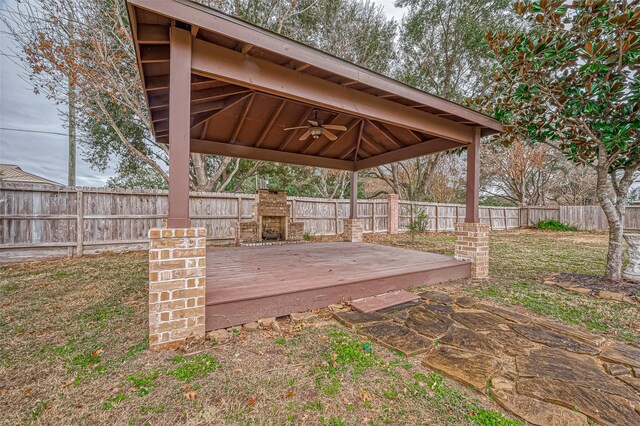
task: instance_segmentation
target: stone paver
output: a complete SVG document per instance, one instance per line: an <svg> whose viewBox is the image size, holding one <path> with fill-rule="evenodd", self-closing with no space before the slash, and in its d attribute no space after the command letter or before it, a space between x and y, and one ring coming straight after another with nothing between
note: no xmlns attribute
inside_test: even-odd
<svg viewBox="0 0 640 426"><path fill-rule="evenodd" d="M504 308L478 302L467 296L458 297L442 292L427 291L421 294L425 303L412 303L377 311L374 316L360 318L352 313L341 315L343 322L353 325L367 324L358 331L386 346L400 351L408 355L421 353L423 365L483 392L489 391L498 404L533 425L586 425L590 422L605 425L640 425L640 349L624 343L608 340L584 329L530 316Z"/></svg>
<svg viewBox="0 0 640 426"><path fill-rule="evenodd" d="M564 349L573 352L595 355L599 353L597 348L586 343L581 342L563 334L538 325L530 324L512 324L511 327L518 333L522 335L526 338L534 342L541 343L548 346Z"/></svg>

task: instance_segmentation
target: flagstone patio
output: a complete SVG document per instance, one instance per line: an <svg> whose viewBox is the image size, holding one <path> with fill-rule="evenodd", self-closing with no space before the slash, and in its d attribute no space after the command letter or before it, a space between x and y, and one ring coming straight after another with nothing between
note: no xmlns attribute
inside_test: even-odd
<svg viewBox="0 0 640 426"><path fill-rule="evenodd" d="M428 291L420 294L423 299L370 313L354 312L335 313L336 318L347 326L356 327L361 334L391 348L409 355L421 354L423 364L481 392L488 392L501 406L534 425L588 425L588 418L601 425L640 425L640 348L598 336L580 328L535 318L475 301L468 297L457 298L442 292Z"/></svg>

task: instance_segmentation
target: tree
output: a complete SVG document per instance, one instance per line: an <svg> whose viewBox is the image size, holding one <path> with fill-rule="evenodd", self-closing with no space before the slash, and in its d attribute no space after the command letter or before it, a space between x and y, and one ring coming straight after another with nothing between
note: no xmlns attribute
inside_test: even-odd
<svg viewBox="0 0 640 426"><path fill-rule="evenodd" d="M577 0L568 6L564 0L516 2L515 9L523 18L522 29L515 31L492 31L486 37L496 62L496 91L485 103L486 110L506 124L506 137L512 140L527 140L534 144L545 144L558 150L570 161L592 168L595 172L597 198L609 222L609 242L605 278L620 281L623 256L622 248L625 211L629 189L640 166L640 123L638 115L640 108L640 40L640 9L638 1Z"/></svg>
<svg viewBox="0 0 640 426"><path fill-rule="evenodd" d="M140 83L124 0L103 0L92 2L76 0L23 0L0 17L7 26L16 43L15 52L22 57L25 70L36 92L45 94L60 103L66 103L70 86L74 89L79 134L84 141L82 145L83 156L93 167L103 170L115 160L117 176L110 184L150 185L167 181L168 147L155 142L145 99ZM251 22L261 25L381 72L387 71L395 50L395 23L387 19L381 9L369 1L345 0L316 1L304 0L297 2L278 0L204 0L200 2L221 8ZM246 181L265 166L261 163L225 157L191 154L190 179L191 189L203 191L233 191L243 187Z"/></svg>
<svg viewBox="0 0 640 426"><path fill-rule="evenodd" d="M408 8L400 27L398 63L394 71L394 76L407 84L453 101L458 101L486 93L491 82L492 70L488 52L482 47L484 35L490 28L507 26L509 0L396 0L395 6ZM389 189L406 199L425 200L429 198L428 189L431 184L443 180L432 175L441 167L439 163L452 154L436 154L373 169L372 176L388 184Z"/></svg>
<svg viewBox="0 0 640 426"><path fill-rule="evenodd" d="M548 154L546 147L528 145L520 141L516 141L508 146L504 146L499 142L485 145L481 153L483 192L503 199L509 203L516 205L544 205L547 199L546 194L549 184L555 170L555 158Z"/></svg>

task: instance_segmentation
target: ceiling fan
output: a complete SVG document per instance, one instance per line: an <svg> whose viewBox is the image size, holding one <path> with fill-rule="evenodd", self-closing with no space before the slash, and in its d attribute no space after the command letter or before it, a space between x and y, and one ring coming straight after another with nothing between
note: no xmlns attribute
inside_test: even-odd
<svg viewBox="0 0 640 426"><path fill-rule="evenodd" d="M302 129L308 129L299 139L301 141L308 139L309 135L316 139L323 135L333 142L338 137L328 130L341 131L345 131L348 129L344 126L340 125L325 125L322 121L317 118L317 111L314 111L314 119L307 120L309 124L308 126L302 126L285 128L284 131Z"/></svg>

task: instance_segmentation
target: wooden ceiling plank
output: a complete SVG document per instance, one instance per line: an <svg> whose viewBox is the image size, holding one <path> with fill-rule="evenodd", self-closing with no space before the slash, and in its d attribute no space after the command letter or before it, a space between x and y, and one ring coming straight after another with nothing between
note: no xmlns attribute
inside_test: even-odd
<svg viewBox="0 0 640 426"><path fill-rule="evenodd" d="M255 98L255 92L249 98L246 103L244 107L241 115L235 127L231 138L230 138L229 144L234 144L241 129L244 123L252 105Z"/></svg>
<svg viewBox="0 0 640 426"><path fill-rule="evenodd" d="M165 90L169 88L169 75L164 75L160 76L151 76L146 78L146 90L148 91Z"/></svg>
<svg viewBox="0 0 640 426"><path fill-rule="evenodd" d="M454 122L425 112L339 85L311 75L294 71L265 60L253 57L200 40L194 40L192 67L194 73L222 80L323 108L356 116L421 131L436 137L441 137L467 144L472 142L473 135L472 128Z"/></svg>
<svg viewBox="0 0 640 426"><path fill-rule="evenodd" d="M393 144L398 148L401 148L405 146L402 142L389 132L382 124L380 125L376 125L373 121L369 120L368 119L368 123L381 133L386 138Z"/></svg>
<svg viewBox="0 0 640 426"><path fill-rule="evenodd" d="M438 152L461 148L466 145L440 138L435 139L398 149L355 162L357 171L404 160L431 154Z"/></svg>
<svg viewBox="0 0 640 426"><path fill-rule="evenodd" d="M286 148L296 135L300 135L298 130L289 130L290 134L285 140L278 148L279 151L283 151ZM309 118L313 108L307 107L301 117L295 125L290 127L296 127L303 126Z"/></svg>
<svg viewBox="0 0 640 426"><path fill-rule="evenodd" d="M263 161L277 162L312 166L317 167L353 171L355 162L336 159L324 158L313 156L268 149L245 146L220 142L215 142L195 139L191 139L190 151L205 154L219 155Z"/></svg>
<svg viewBox="0 0 640 426"><path fill-rule="evenodd" d="M256 142L255 147L258 148L261 146L264 140L276 121L280 114L286 103L286 100L281 100L276 110L270 119L261 132L260 136Z"/></svg>
<svg viewBox="0 0 640 426"><path fill-rule="evenodd" d="M138 43L143 44L169 44L169 27L162 25L138 24L137 29L138 27L137 35L138 33Z"/></svg>
<svg viewBox="0 0 640 426"><path fill-rule="evenodd" d="M339 135L337 139L333 141L323 148L318 155L320 156L324 156L327 152L339 143L355 126L359 124L362 120L358 119L356 119L348 126L346 131L342 132L343 133Z"/></svg>
<svg viewBox="0 0 640 426"><path fill-rule="evenodd" d="M376 142L372 140L370 140L366 137L363 135L361 139L364 144L372 148L379 153L383 153L387 151L386 148L382 147Z"/></svg>
<svg viewBox="0 0 640 426"><path fill-rule="evenodd" d="M237 95L232 97L225 100L225 105L221 108L213 112L209 115L205 117L196 119L191 125L191 129L195 128L198 125L213 118L217 115L231 108L240 102L252 95L250 93L245 95Z"/></svg>
<svg viewBox="0 0 640 426"><path fill-rule="evenodd" d="M140 50L140 55L141 63L151 63L168 62L170 59L170 49L168 44L164 45L143 45Z"/></svg>
<svg viewBox="0 0 640 426"><path fill-rule="evenodd" d="M214 100L226 97L250 92L249 89L233 85L227 85L227 86L198 90L192 92L191 99L191 103L196 103L206 101Z"/></svg>

